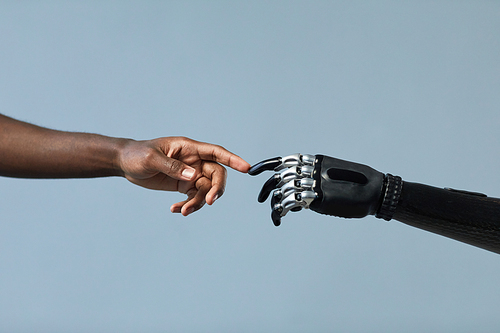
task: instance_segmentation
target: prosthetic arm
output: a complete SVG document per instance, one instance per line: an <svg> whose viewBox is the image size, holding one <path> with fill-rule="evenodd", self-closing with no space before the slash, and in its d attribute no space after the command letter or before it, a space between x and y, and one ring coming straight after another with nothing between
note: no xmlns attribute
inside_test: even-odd
<svg viewBox="0 0 500 333"><path fill-rule="evenodd" d="M271 219L276 226L280 226L281 220L289 211L299 211L303 209L310 209L318 213L347 218L361 218L371 214L387 221L392 219L500 254L500 199L490 198L483 194L450 189L441 189L417 183L403 182L400 177L382 173L368 166L323 155L294 154L284 157L273 158L260 162L250 168L249 175L257 175L267 170L276 172L264 185L258 196L258 202L264 202L271 194Z"/></svg>

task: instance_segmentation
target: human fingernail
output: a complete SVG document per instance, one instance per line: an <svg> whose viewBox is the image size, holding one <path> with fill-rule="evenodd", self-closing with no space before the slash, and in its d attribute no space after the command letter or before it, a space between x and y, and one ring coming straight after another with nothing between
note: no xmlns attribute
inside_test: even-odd
<svg viewBox="0 0 500 333"><path fill-rule="evenodd" d="M190 207L192 208L188 208L186 211L186 216L189 215L194 212L194 207Z"/></svg>
<svg viewBox="0 0 500 333"><path fill-rule="evenodd" d="M188 169L184 169L182 172L182 177L189 180L192 179L193 176L195 172L195 170L190 168Z"/></svg>
<svg viewBox="0 0 500 333"><path fill-rule="evenodd" d="M219 198L219 194L216 194L213 199L212 202L213 203Z"/></svg>

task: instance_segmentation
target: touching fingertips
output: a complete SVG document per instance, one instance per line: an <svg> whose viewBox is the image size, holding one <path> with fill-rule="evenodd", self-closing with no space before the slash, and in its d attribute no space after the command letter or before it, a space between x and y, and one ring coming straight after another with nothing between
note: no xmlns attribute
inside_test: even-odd
<svg viewBox="0 0 500 333"><path fill-rule="evenodd" d="M251 166L250 164L240 157L238 156L239 157L235 158L233 164L230 165L230 167L234 169L243 173L247 173Z"/></svg>
<svg viewBox="0 0 500 333"><path fill-rule="evenodd" d="M244 172L242 173L247 173L249 170L251 166L248 162L244 161L241 163L240 164L238 170L239 171Z"/></svg>

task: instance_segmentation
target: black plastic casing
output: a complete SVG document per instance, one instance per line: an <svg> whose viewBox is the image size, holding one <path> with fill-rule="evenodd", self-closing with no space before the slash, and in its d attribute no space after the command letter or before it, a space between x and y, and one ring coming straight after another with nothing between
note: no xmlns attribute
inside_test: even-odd
<svg viewBox="0 0 500 333"><path fill-rule="evenodd" d="M323 214L347 218L360 218L370 215L375 215L381 204L384 185L384 174L368 166L322 155L316 155L315 168L313 173L313 177L316 182L313 190L318 194L318 198L311 203L309 208L316 212Z"/></svg>
<svg viewBox="0 0 500 333"><path fill-rule="evenodd" d="M422 229L500 254L500 199L487 197L483 194L465 191L439 188L417 183L404 182L402 193L394 215L393 219L418 228Z"/></svg>

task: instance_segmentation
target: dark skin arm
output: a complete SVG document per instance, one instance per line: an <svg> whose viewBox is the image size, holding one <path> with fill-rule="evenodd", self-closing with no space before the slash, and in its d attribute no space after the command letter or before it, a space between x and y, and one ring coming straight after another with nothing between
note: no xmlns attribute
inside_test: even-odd
<svg viewBox="0 0 500 333"><path fill-rule="evenodd" d="M201 142L182 137L167 137L144 141L121 138L116 138L95 134L57 131L22 122L0 114L0 176L24 178L86 178L116 176L124 177L132 183L149 189L181 192L187 195L187 199L171 206L171 212L180 213L186 216L199 209L206 203L213 204L224 192L226 182L227 172L223 165L244 173L248 171L250 165L240 157L219 146Z"/></svg>

